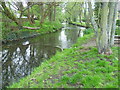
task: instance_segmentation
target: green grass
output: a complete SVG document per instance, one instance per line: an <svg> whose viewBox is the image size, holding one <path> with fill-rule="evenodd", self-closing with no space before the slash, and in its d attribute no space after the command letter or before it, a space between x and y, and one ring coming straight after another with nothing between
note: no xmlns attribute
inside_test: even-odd
<svg viewBox="0 0 120 90"><path fill-rule="evenodd" d="M117 27L116 30L115 34L118 35L120 35L120 27Z"/></svg>
<svg viewBox="0 0 120 90"><path fill-rule="evenodd" d="M94 29L88 28L88 29L83 31L85 35L86 34L94 33Z"/></svg>
<svg viewBox="0 0 120 90"><path fill-rule="evenodd" d="M24 26L35 27L40 27L40 29L36 30L27 30L33 32L37 32L41 34L52 32L54 32L54 31L59 29L63 26L62 25L60 22L56 21L51 22L47 21L46 21L41 25L39 24L40 22L36 20L34 25L33 23L32 26L29 22L25 22L24 25ZM22 30L20 31L27 31L24 29Z"/></svg>
<svg viewBox="0 0 120 90"><path fill-rule="evenodd" d="M32 36L36 34L36 35L39 34L43 34L57 31L58 30L62 27L62 24L59 22L58 21L52 22L47 21L45 22L41 25L40 26L39 20L38 22L36 19L35 24L30 24L29 22L25 22L24 21L23 26L34 27L40 27L40 29L36 30L23 29L19 30L15 30L11 31L10 28L5 28L3 24L2 33L2 37L3 35L2 39L5 40L14 40L22 38L24 38ZM11 24L9 23L10 26L16 26L15 23L12 22Z"/></svg>
<svg viewBox="0 0 120 90"><path fill-rule="evenodd" d="M57 52L55 56L54 56L50 59L43 62L40 67L35 68L31 75L21 79L18 83L14 83L14 84L8 87L9 88L63 88L61 87L68 88L110 88L117 88L118 86L118 47L114 47L112 48L113 52L114 53L108 56L98 54L97 49L94 47L88 47L88 48L80 46L84 43L90 40L94 35L95 34L88 34L90 35L86 35L83 37L78 39L78 42L68 49L66 49L62 52Z"/></svg>
<svg viewBox="0 0 120 90"><path fill-rule="evenodd" d="M82 23L78 22L69 22L73 24L74 24L85 27L89 27L90 26L87 26L85 22L80 22ZM90 25L91 28L93 26Z"/></svg>

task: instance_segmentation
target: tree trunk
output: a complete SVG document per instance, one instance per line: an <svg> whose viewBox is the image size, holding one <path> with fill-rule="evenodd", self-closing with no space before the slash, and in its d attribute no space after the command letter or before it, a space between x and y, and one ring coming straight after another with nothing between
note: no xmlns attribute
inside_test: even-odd
<svg viewBox="0 0 120 90"><path fill-rule="evenodd" d="M40 20L42 20L44 11L43 3L41 3L40 8Z"/></svg>
<svg viewBox="0 0 120 90"><path fill-rule="evenodd" d="M118 7L117 9L118 4L119 3L115 2L114 1L115 5L113 17L112 28L110 29L112 29L111 33L110 42L110 46L113 46L114 44L114 38L115 34L116 24L117 13L118 9L117 11Z"/></svg>
<svg viewBox="0 0 120 90"><path fill-rule="evenodd" d="M31 24L35 24L34 18L34 14L32 14L31 17Z"/></svg>
<svg viewBox="0 0 120 90"><path fill-rule="evenodd" d="M99 43L100 44L98 48L98 52L101 54L105 54L107 51L108 48L109 50L108 39L109 41L108 35L107 28L108 30L107 26L108 18L108 9L109 11L108 6L108 2L102 2L103 5L101 11L101 15L100 28L99 34L97 38L99 39L97 39Z"/></svg>
<svg viewBox="0 0 120 90"><path fill-rule="evenodd" d="M22 16L24 12L23 11L23 3L21 2L17 2L19 6L20 15L19 18L19 23L22 24Z"/></svg>
<svg viewBox="0 0 120 90"><path fill-rule="evenodd" d="M100 26L100 15L101 7L101 3L99 3L97 16L98 17L98 21L97 22L99 28Z"/></svg>
<svg viewBox="0 0 120 90"><path fill-rule="evenodd" d="M93 13L91 2L88 2L88 7L89 5L88 12L89 10L90 19L92 26L93 26L96 37L98 36L98 26L95 20Z"/></svg>
<svg viewBox="0 0 120 90"><path fill-rule="evenodd" d="M116 20L116 16L117 8L116 10L117 6L117 2L102 2L101 6L102 5L100 16L101 14L100 27L98 30L98 26L96 22L95 21L94 16L93 18L93 13L92 9L91 4L92 3L88 2L89 8L89 12L91 20L91 22L96 32L97 39L96 37L96 43L98 48L98 52L101 54L105 54L110 55L112 53L111 48L111 46L113 45L115 30Z"/></svg>
<svg viewBox="0 0 120 90"><path fill-rule="evenodd" d="M82 13L83 5L83 3L80 3L80 7L79 11L80 9L79 14L79 20L81 24L82 21L82 15L83 11Z"/></svg>
<svg viewBox="0 0 120 90"><path fill-rule="evenodd" d="M95 5L95 10L94 8L95 13L94 13L96 18L96 22L99 28L100 28L100 18L101 20L100 16L101 8L101 3L100 2L96 2Z"/></svg>
<svg viewBox="0 0 120 90"><path fill-rule="evenodd" d="M29 22L32 24L31 19L30 9L28 7L27 13L27 17Z"/></svg>
<svg viewBox="0 0 120 90"><path fill-rule="evenodd" d="M86 26L90 27L90 25L89 16L87 12L87 8L84 9L84 14ZM85 7L87 7L87 3L85 3Z"/></svg>
<svg viewBox="0 0 120 90"><path fill-rule="evenodd" d="M53 7L52 6L51 4L45 11L43 16L41 20L40 19L40 24L42 24L47 16L48 16L50 12L49 13L49 8Z"/></svg>
<svg viewBox="0 0 120 90"><path fill-rule="evenodd" d="M53 11L53 7L50 8L50 5L48 6L49 10L49 21L50 21L54 20L52 19Z"/></svg>
<svg viewBox="0 0 120 90"><path fill-rule="evenodd" d="M111 31L114 31L112 29L113 19L114 15L114 11L115 3L114 2L110 2L109 4L109 8L108 21L108 26L107 30L108 38L108 44L110 48L111 44L111 38L110 40L111 36Z"/></svg>
<svg viewBox="0 0 120 90"><path fill-rule="evenodd" d="M6 4L5 6L5 2L2 2L1 4L4 10L3 12L8 18L12 20L20 27L21 27L21 25L13 13L10 13L12 12L8 9L10 8L7 8Z"/></svg>
<svg viewBox="0 0 120 90"><path fill-rule="evenodd" d="M28 7L28 11L27 16L30 23L32 24L36 23L34 21L34 15L31 11L30 13L30 6L32 3L33 2L28 2L27 4L29 8Z"/></svg>
<svg viewBox="0 0 120 90"><path fill-rule="evenodd" d="M56 6L54 6L54 10L53 21L56 21Z"/></svg>

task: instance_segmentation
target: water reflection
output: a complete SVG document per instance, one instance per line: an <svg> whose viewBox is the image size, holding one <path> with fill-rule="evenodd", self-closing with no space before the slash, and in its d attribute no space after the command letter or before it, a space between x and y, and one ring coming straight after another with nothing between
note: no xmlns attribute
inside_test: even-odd
<svg viewBox="0 0 120 90"><path fill-rule="evenodd" d="M3 63L3 72L2 70L3 76L3 86L5 86L9 84L11 82L17 81L21 78L25 76L30 74L34 67L37 67L43 59L44 58L48 58L53 54L54 54L56 50L55 49L51 47L41 46L36 46L35 44L32 44L28 45L24 46L26 45L16 46L9 48L6 49L8 50L3 50L3 55L2 59Z"/></svg>
<svg viewBox="0 0 120 90"><path fill-rule="evenodd" d="M56 53L57 50L61 51L59 50L61 49L56 47L58 46L62 48L62 49L67 48L69 48L72 44L76 43L78 36L80 28L79 28L75 26L67 26L67 25L64 27L68 27L72 29L69 29L63 28L62 31L57 31L59 32L43 35L42 35L38 37L32 38L28 40L28 39L23 40L16 42L10 43L9 45L5 45L1 47L3 48L2 51L2 70L3 78L2 76L3 82L3 87L7 86L12 83L18 81L19 81L19 79L28 75L32 72L35 67L39 66L42 61L49 58Z"/></svg>
<svg viewBox="0 0 120 90"><path fill-rule="evenodd" d="M67 48L68 46L67 40L68 42L67 37L65 34L65 30L62 30L59 37L59 41L61 42L61 47L63 48Z"/></svg>
<svg viewBox="0 0 120 90"><path fill-rule="evenodd" d="M29 43L29 41L25 41L25 43L24 41L22 45L28 45Z"/></svg>
<svg viewBox="0 0 120 90"><path fill-rule="evenodd" d="M78 37L83 37L84 33L83 34L83 30L79 30L78 33Z"/></svg>

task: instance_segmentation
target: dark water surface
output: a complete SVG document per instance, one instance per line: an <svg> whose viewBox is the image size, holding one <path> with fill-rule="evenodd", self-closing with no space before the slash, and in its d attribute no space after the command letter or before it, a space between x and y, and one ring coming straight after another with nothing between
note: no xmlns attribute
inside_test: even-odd
<svg viewBox="0 0 120 90"><path fill-rule="evenodd" d="M30 74L33 70L34 68L39 66L45 59L49 59L51 56L55 55L56 51L59 50L67 48L69 48L75 43L76 43L78 37L79 37L83 36L83 32L79 31L82 29L82 30L86 28L84 28L75 26L71 25L70 25L63 23L64 27L65 28L61 28L63 29L57 32L43 35L32 38L22 40L9 43L10 44L4 45L2 47L2 86L5 87L13 83L14 82L18 81L22 78Z"/></svg>

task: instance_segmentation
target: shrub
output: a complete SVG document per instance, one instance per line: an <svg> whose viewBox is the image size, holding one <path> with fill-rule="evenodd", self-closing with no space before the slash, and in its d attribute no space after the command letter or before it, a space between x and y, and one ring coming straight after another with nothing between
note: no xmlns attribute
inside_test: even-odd
<svg viewBox="0 0 120 90"><path fill-rule="evenodd" d="M120 26L120 20L117 20L116 23L117 26Z"/></svg>
<svg viewBox="0 0 120 90"><path fill-rule="evenodd" d="M94 32L94 30L92 29L86 29L84 32L84 34L89 34Z"/></svg>

